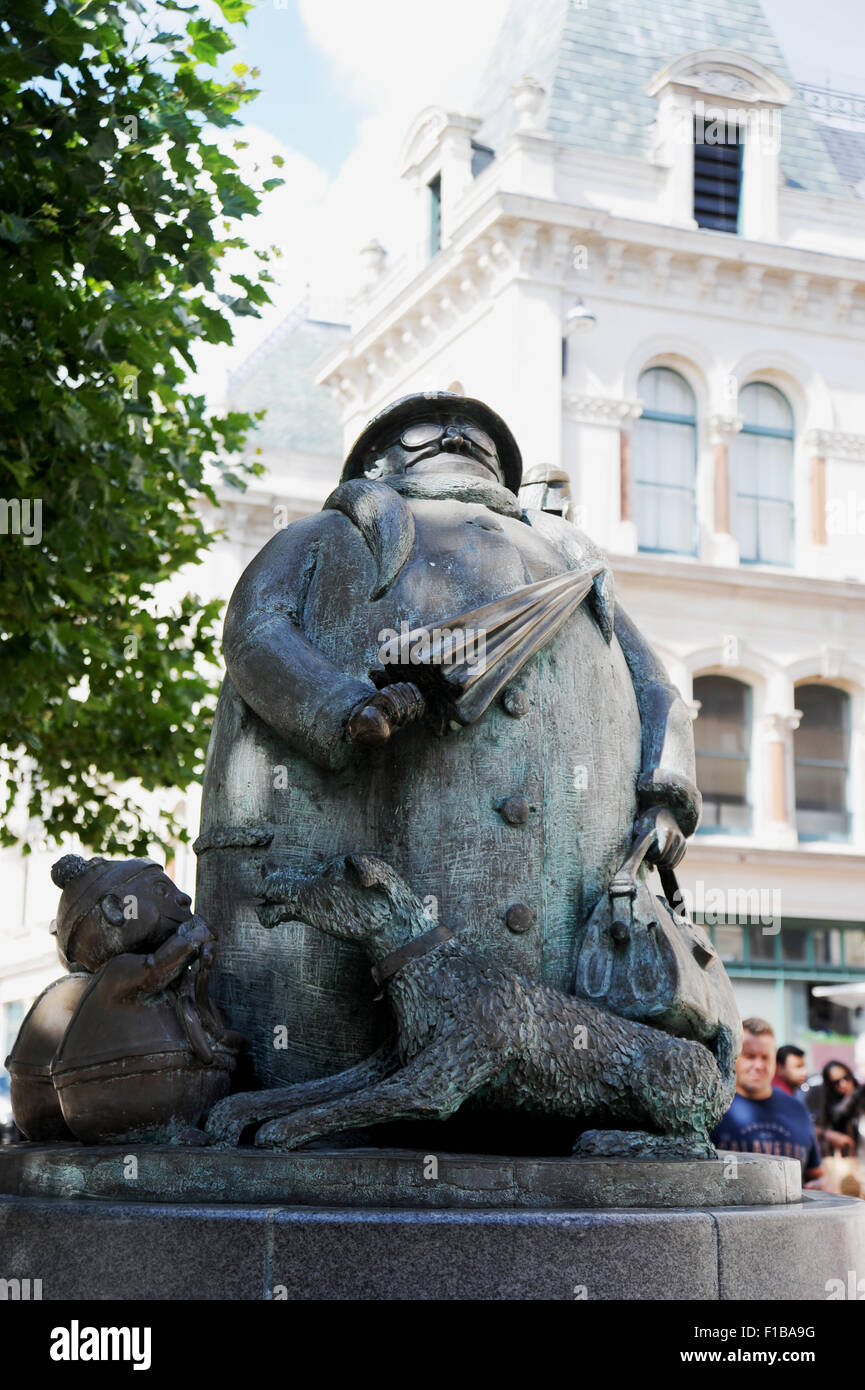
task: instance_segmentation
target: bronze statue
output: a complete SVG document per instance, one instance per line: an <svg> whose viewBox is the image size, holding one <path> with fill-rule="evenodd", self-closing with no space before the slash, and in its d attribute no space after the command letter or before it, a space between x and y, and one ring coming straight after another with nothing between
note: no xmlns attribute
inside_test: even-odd
<svg viewBox="0 0 865 1390"><path fill-rule="evenodd" d="M333 1092L325 1097L316 1082L224 1101L211 1115L207 1129L216 1144L236 1143L252 1118L270 1117L257 1134L257 1146L290 1150L336 1132L402 1119L449 1118L469 1099L481 1096L489 1106L557 1116L607 1128L582 1134L577 1153L630 1152L666 1158L715 1157L709 1133L729 1107L734 1089L732 1032L722 1026L714 1053L700 1042L667 1036L658 1029L625 1019L580 998L527 979L489 954L474 950L441 924L430 929L424 905L384 861L370 856L349 856L331 861L316 874L301 880L277 871L266 880L261 918L267 926L305 922L337 938L360 944L374 963L372 975L387 993L396 1024L397 1056L364 1081L355 1074L332 1079ZM727 980L719 962L714 962L719 980ZM625 1117L634 1128L618 1129Z"/></svg>
<svg viewBox="0 0 865 1390"><path fill-rule="evenodd" d="M24 1018L5 1064L10 1074L10 1097L15 1124L25 1138L33 1142L68 1141L73 1137L64 1119L51 1072L52 1063L70 1020L91 978L88 973L77 971L52 982L39 995Z"/></svg>
<svg viewBox="0 0 865 1390"><path fill-rule="evenodd" d="M55 924L59 956L75 973L47 988L26 1019L10 1059L18 1064L12 1114L29 1138L60 1138L70 1134L84 1143L158 1142L203 1143L199 1125L214 1103L227 1096L241 1037L226 1030L208 995L208 973L212 963L214 936L159 865L148 859L117 861L66 855L51 869L54 882L63 890ZM37 1051L42 1071L20 1070ZM54 1087L53 1104L44 1096L47 1081Z"/></svg>
<svg viewBox="0 0 865 1390"><path fill-rule="evenodd" d="M654 903L636 866L625 919L607 911L608 893L639 841L639 858L672 872L700 818L690 716L659 663L618 604L602 553L564 518L519 505L520 451L503 421L480 401L432 391L400 399L369 424L347 457L341 483L320 512L281 530L248 567L233 595L225 625L226 674L208 754L200 839L197 909L221 926L213 989L230 1018L249 1038L259 1091L224 1101L211 1119L213 1136L237 1140L246 1126L371 1083L392 1069L394 1020L353 933L304 912L281 932L269 931L261 884L278 882L286 904L321 864L374 856L426 910L428 930L454 932L461 958L511 992L543 988L554 1013L568 996L569 1018L588 1008L572 997L587 994L602 1010L654 1028L665 1077L682 1047L659 1029L693 1039L708 1070L695 1091L691 1139L727 1090L740 1025L721 964L670 903ZM603 1113L630 1152L635 1129L659 1127L687 1101L672 1079L651 1116L622 1079L621 1098ZM535 1094L535 1111L590 1119L589 1095L570 1083L567 1101ZM513 1088L463 1087L490 1115L517 1108ZM614 1052L596 1063L620 1071L628 1054ZM643 990L632 965L656 974Z"/></svg>

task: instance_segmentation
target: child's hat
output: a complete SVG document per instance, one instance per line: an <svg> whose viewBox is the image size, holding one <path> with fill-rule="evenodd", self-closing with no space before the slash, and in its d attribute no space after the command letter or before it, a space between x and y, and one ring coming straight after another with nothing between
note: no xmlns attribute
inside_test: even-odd
<svg viewBox="0 0 865 1390"><path fill-rule="evenodd" d="M68 962L74 959L68 945L76 928L106 894L122 888L144 873L161 867L156 861L146 858L117 861L111 861L98 857L87 860L76 854L66 854L51 867L51 879L62 892L55 923L52 924L61 957Z"/></svg>

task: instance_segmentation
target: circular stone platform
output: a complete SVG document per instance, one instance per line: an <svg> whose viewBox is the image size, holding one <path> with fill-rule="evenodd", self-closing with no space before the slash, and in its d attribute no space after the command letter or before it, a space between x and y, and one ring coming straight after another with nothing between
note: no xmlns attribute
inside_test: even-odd
<svg viewBox="0 0 865 1390"><path fill-rule="evenodd" d="M800 1192L798 1165L791 1160L729 1154L716 1161L533 1159L373 1150L308 1149L291 1155L248 1150L93 1148L23 1144L0 1149L0 1277L23 1298L152 1300L704 1300L780 1299L798 1301L845 1297L865 1266L865 1202Z"/></svg>
<svg viewBox="0 0 865 1390"><path fill-rule="evenodd" d="M776 1206L802 1201L800 1166L795 1160L757 1155L723 1154L716 1160L656 1160L544 1157L531 1158L370 1149L307 1149L289 1154L249 1149L223 1151L201 1148L19 1144L0 1149L0 1193L22 1197L86 1198L129 1202L258 1203L300 1206L403 1209L477 1208L558 1210L645 1209L691 1209L738 1206Z"/></svg>

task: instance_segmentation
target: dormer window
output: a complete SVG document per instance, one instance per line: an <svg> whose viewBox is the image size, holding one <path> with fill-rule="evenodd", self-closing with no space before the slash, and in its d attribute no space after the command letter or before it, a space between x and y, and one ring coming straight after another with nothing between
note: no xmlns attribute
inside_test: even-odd
<svg viewBox="0 0 865 1390"><path fill-rule="evenodd" d="M727 121L722 112L716 120L699 113L694 117L693 216L698 226L735 234L739 228L739 220L744 130L739 124Z"/></svg>
<svg viewBox="0 0 865 1390"><path fill-rule="evenodd" d="M410 256L419 269L449 246L462 217L462 204L474 181L478 161L491 157L486 147L476 146L474 137L481 123L479 118L465 116L436 107L427 107L416 119L407 135L402 158L402 177L410 183L414 196Z"/></svg>
<svg viewBox="0 0 865 1390"><path fill-rule="evenodd" d="M794 93L776 73L746 54L725 49L706 49L674 59L647 84L646 91L659 102L651 152L654 163L666 172L660 210L663 220L673 225L739 234L751 240L775 241L778 237L778 190L780 182L780 115Z"/></svg>

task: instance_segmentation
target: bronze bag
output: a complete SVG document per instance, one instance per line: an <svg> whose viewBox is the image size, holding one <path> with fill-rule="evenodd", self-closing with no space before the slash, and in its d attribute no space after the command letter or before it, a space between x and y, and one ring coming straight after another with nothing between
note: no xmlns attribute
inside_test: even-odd
<svg viewBox="0 0 865 1390"><path fill-rule="evenodd" d="M629 855L591 915L578 950L574 992L626 1018L650 1024L672 1034L711 1043L723 1026L736 1038L741 1027L738 1007L726 972L705 930L689 920L673 870L659 870L663 896L650 891L644 858L654 838L654 829L638 833Z"/></svg>

